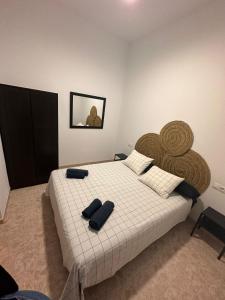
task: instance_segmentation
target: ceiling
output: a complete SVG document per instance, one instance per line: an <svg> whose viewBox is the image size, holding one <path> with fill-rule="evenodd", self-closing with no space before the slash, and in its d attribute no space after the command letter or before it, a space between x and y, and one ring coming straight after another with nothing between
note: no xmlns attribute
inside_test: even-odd
<svg viewBox="0 0 225 300"><path fill-rule="evenodd" d="M74 12L82 17L87 19L99 26L103 27L108 31L125 39L128 41L132 41L150 33L158 28L167 24L172 21L189 13L210 1L211 0L58 0L74 9Z"/></svg>

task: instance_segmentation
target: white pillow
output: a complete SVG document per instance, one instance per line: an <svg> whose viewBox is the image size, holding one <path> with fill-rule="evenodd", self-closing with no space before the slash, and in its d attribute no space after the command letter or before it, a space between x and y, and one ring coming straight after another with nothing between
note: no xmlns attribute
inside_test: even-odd
<svg viewBox="0 0 225 300"><path fill-rule="evenodd" d="M174 191L174 190L184 179L167 172L163 170L156 166L153 166L151 169L139 178L140 181L150 187L162 197L164 198L168 198L169 194Z"/></svg>
<svg viewBox="0 0 225 300"><path fill-rule="evenodd" d="M131 169L138 175L140 175L150 164L154 159L151 158L144 155L143 155L135 150L134 149L130 155L129 155L127 159L122 162Z"/></svg>

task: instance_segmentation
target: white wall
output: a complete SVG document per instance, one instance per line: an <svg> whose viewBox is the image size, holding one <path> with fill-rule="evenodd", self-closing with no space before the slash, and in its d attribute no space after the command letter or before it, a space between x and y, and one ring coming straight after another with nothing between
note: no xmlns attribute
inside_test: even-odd
<svg viewBox="0 0 225 300"><path fill-rule="evenodd" d="M164 124L175 119L183 120L190 124L195 134L194 148L208 161L212 174L212 182L217 181L225 184L225 123L224 119L225 109L225 17L225 1L215 1L206 8L159 31L149 37L135 42L129 49L130 53L128 62L127 57L128 45L124 42L78 17L71 11L53 0L42 1L28 0L1 1L0 18L0 37L1 41L0 58L0 82L15 85L56 92L59 94L59 153L60 165L99 160L110 159L115 151L128 151L128 143L134 144L141 135L147 132L159 132ZM69 129L69 91L71 91L107 97L104 130ZM193 216L197 216L200 206L211 205L225 213L225 196L210 187L202 197L202 202L194 209ZM126 91L122 111L121 107L124 94L124 86ZM128 63L129 69L125 70Z"/></svg>
<svg viewBox="0 0 225 300"><path fill-rule="evenodd" d="M135 42L130 49L129 66L125 101L121 115L121 129L118 139L118 150L128 152L128 143L135 145L136 140L143 134L149 132L159 133L164 124L173 120L183 120L190 124L195 136L193 148L205 158L209 165L212 175L212 184L215 180L225 185L225 57L225 1L217 1L188 17L177 22L160 31L156 32L151 36ZM210 205L225 213L225 195L213 190L211 185L192 213L195 218L198 214L201 207Z"/></svg>
<svg viewBox="0 0 225 300"><path fill-rule="evenodd" d="M5 212L6 207L10 189L8 179L5 162L2 146L1 137L0 138L0 220L3 219Z"/></svg>
<svg viewBox="0 0 225 300"><path fill-rule="evenodd" d="M125 72L127 44L114 36L108 34L101 28L96 27L75 15L71 10L53 0L42 1L28 0L13 0L9 1L1 1L0 10L0 38L1 42L0 57L0 83L14 85L55 92L59 93L59 157L60 165L64 165L76 163L112 159L115 149L116 135L118 128L119 115L123 92L123 87ZM69 129L69 91L107 97L106 106L104 129L84 129Z"/></svg>

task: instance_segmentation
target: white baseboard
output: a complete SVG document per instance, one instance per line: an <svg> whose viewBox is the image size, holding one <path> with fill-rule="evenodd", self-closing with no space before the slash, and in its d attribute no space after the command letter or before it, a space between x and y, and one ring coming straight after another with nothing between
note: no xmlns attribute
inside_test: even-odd
<svg viewBox="0 0 225 300"><path fill-rule="evenodd" d="M76 164L65 165L59 166L59 169L67 168L71 167L75 167L85 165L95 164L108 162L112 162L114 160L103 160L103 161L87 162Z"/></svg>

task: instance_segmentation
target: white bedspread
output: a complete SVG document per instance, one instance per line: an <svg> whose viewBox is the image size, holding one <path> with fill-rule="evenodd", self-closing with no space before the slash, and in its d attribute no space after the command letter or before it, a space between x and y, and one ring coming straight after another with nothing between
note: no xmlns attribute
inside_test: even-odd
<svg viewBox="0 0 225 300"><path fill-rule="evenodd" d="M68 280L61 298L63 300L74 300L83 298L83 289L96 284L114 275L115 272L135 257L149 245L167 232L178 223L185 220L190 211L192 202L174 193L168 199L164 199L159 196L152 190L139 181L133 171L132 171L121 162L110 162L101 164L82 166L82 168L89 170L89 176L83 180L71 179L65 178L65 169L57 170L52 172L48 187L48 191L54 212L57 229L60 240L62 251L64 264L70 273ZM94 198L98 198L103 202L107 200L113 201L115 205L114 211L99 232L95 232L88 228L88 222L81 217L82 210L89 205Z"/></svg>

